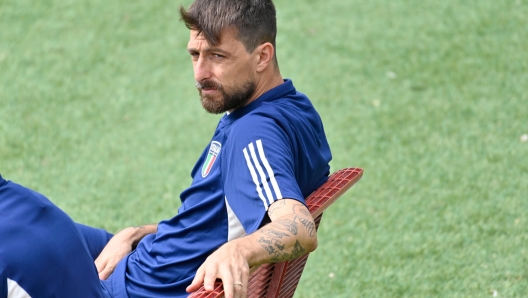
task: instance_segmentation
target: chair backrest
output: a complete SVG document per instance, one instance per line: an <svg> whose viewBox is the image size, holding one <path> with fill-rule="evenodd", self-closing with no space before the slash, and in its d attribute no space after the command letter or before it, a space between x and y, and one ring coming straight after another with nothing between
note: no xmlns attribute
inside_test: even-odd
<svg viewBox="0 0 528 298"><path fill-rule="evenodd" d="M293 260L270 264L265 264L259 267L250 277L248 288L248 297L253 298L289 298L293 297L308 258L308 254ZM359 168L346 168L337 171L330 176L328 180L310 195L305 200L315 222L317 228L319 226L323 212L342 195L356 183L362 176L363 170ZM188 296L191 298L217 298L224 297L222 284L219 280L215 285L215 289L211 292L206 292L203 287Z"/></svg>

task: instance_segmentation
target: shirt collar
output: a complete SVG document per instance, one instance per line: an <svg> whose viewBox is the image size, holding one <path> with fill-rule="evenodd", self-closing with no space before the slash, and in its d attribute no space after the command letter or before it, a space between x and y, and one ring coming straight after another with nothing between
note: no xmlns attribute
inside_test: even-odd
<svg viewBox="0 0 528 298"><path fill-rule="evenodd" d="M237 109L230 113L226 113L221 120L222 124L225 125L229 124L242 117L255 109L260 106L263 102L267 102L272 101L276 99L281 98L290 93L294 93L296 91L291 80L285 78L284 83L269 90L264 93L259 97L247 105Z"/></svg>

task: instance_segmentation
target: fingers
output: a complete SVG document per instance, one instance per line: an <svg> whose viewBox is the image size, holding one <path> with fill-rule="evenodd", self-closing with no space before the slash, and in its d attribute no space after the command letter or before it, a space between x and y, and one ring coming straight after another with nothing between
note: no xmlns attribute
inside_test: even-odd
<svg viewBox="0 0 528 298"><path fill-rule="evenodd" d="M187 292L189 293L193 292L197 290L202 286L204 279L203 269L202 267L204 266L200 266L200 268L198 269L196 274L192 282L186 289Z"/></svg>
<svg viewBox="0 0 528 298"><path fill-rule="evenodd" d="M100 260L100 258L97 258L94 263L95 263L96 268L98 273L101 273L104 269L106 265L106 262Z"/></svg>
<svg viewBox="0 0 528 298"><path fill-rule="evenodd" d="M242 292L240 297L247 297L248 287L249 283L250 271L248 267L247 272L243 273L241 278L242 286Z"/></svg>
<svg viewBox="0 0 528 298"><path fill-rule="evenodd" d="M102 280L106 280L113 272L119 262L130 252L132 248L128 240L127 232L132 230L123 230L123 231L115 235L107 244L95 261L95 265L99 274L99 278Z"/></svg>
<svg viewBox="0 0 528 298"><path fill-rule="evenodd" d="M214 284L217 278L218 277L219 277L214 268L211 268L211 271L207 271L206 275L205 276L203 284L206 291L213 291L214 289Z"/></svg>
<svg viewBox="0 0 528 298"><path fill-rule="evenodd" d="M247 297L248 285L247 279L239 279L241 280L236 280L232 283L228 283L227 280L222 280L224 289L225 298L238 298Z"/></svg>
<svg viewBox="0 0 528 298"><path fill-rule="evenodd" d="M234 267L226 268L225 272L222 272L221 278L223 283L224 289L225 298L238 298L247 297L247 289L249 277L249 268L243 267L238 267Z"/></svg>
<svg viewBox="0 0 528 298"><path fill-rule="evenodd" d="M96 268L99 275L99 279L104 280L105 280L111 275L114 270L116 266L116 261L114 264L111 260L105 259L106 260L101 260L98 258L95 262Z"/></svg>
<svg viewBox="0 0 528 298"><path fill-rule="evenodd" d="M208 292L214 291L216 279L221 279L223 284L224 294L225 298L238 298L247 297L247 289L249 277L249 268L242 267L225 264L214 263L210 263L206 261L198 270L191 284L185 289L189 293L196 291L203 285L205 290Z"/></svg>
<svg viewBox="0 0 528 298"><path fill-rule="evenodd" d="M103 271L99 272L99 279L101 280L105 280L111 275L115 268L116 267L105 267L105 269Z"/></svg>
<svg viewBox="0 0 528 298"><path fill-rule="evenodd" d="M192 282L187 288L187 292L192 292L198 290L202 284L207 292L214 291L216 279L221 279L223 284L224 294L225 298L235 298L246 297L247 293L247 288L249 276L249 266L248 262L237 247L233 245L226 244L209 256L197 271L195 277Z"/></svg>
<svg viewBox="0 0 528 298"><path fill-rule="evenodd" d="M232 298L237 296L234 296L234 284L233 279L230 275L229 277L225 276L227 277L222 278L222 281L224 290L224 294L225 298ZM237 287L239 287L238 285Z"/></svg>

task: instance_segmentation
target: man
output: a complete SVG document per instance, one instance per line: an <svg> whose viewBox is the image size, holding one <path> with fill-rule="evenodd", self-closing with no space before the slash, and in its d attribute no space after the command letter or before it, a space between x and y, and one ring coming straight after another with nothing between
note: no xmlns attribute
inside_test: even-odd
<svg viewBox="0 0 528 298"><path fill-rule="evenodd" d="M210 143L203 152L191 173L193 180L191 186L181 194L182 205L175 217L155 225L125 229L108 240L108 233L79 225L79 229L92 256L99 255L95 261L104 293L108 297L183 297L203 285L210 291L216 278L223 280L226 297L246 297L250 269L263 263L289 260L314 250L317 244L314 222L304 203L304 198L327 179L331 155L319 116L306 96L296 91L291 81L282 79L275 54L276 20L275 9L271 0L196 0L187 11L181 7L180 16L190 30L188 49L192 61L196 83L203 107L210 113L226 113L219 123Z"/></svg>

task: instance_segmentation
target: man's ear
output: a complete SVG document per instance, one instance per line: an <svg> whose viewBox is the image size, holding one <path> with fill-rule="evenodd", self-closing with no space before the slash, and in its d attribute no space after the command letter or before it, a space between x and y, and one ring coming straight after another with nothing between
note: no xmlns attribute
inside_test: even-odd
<svg viewBox="0 0 528 298"><path fill-rule="evenodd" d="M273 62L273 58L275 50L272 44L268 42L266 42L256 48L257 68L256 67L257 72L261 72L263 71L268 67L270 67Z"/></svg>

